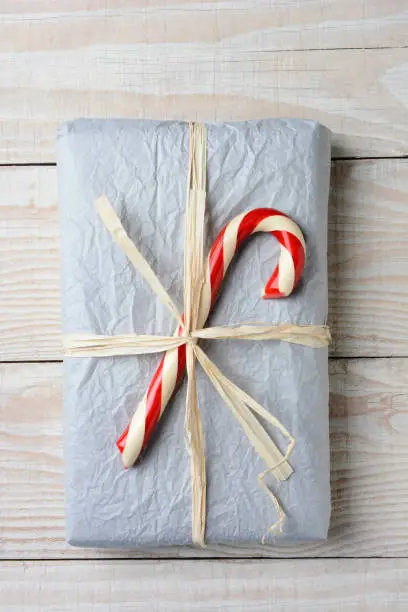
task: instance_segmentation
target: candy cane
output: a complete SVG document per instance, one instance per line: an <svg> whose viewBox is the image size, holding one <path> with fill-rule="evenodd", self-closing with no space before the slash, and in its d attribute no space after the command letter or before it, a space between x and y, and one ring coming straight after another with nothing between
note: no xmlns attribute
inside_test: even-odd
<svg viewBox="0 0 408 612"><path fill-rule="evenodd" d="M267 232L276 237L281 246L279 262L264 289L263 298L279 298L289 296L301 277L305 259L305 243L301 230L288 216L274 209L260 208L237 216L221 230L212 247L205 268L205 280L202 290L199 313L198 328L203 327L217 296L223 279L235 253L247 237L258 232ZM156 371L144 398L140 403L130 424L116 443L126 468L134 463L146 446L159 420L184 373L186 365L186 347L183 345L175 349L167 351ZM176 335L182 335L182 326L177 329Z"/></svg>

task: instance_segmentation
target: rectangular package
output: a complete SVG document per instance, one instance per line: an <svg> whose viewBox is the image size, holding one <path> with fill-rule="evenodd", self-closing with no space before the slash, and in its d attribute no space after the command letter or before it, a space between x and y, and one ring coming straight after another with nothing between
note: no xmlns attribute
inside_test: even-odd
<svg viewBox="0 0 408 612"><path fill-rule="evenodd" d="M189 131L188 123L133 120L77 120L63 125L58 138L58 173L61 214L63 332L100 334L147 333L172 335L175 322L101 224L93 200L105 192L131 237L182 311L184 218L188 163ZM191 544L191 509L190 464L184 441L185 383L174 396L143 459L133 468L124 471L115 441L128 423L160 360L159 355L64 359L64 419L67 540L78 546L141 547ZM269 235L257 235L242 246L226 278L208 323L214 325L252 322L325 325L327 317L327 210L330 162L330 134L326 128L312 121L272 119L267 120L207 125L208 149L206 229L208 248L223 225L238 214L256 208L273 207L287 214L300 225L307 242L307 261L299 288L287 299L261 300L262 288L274 268L280 246ZM282 533L269 537L267 543L325 539L330 515L328 415L328 351L276 341L258 342L230 340L202 343L208 355L226 375L274 414L297 440L290 462L295 471L287 481L277 483L271 475L268 483L279 498L287 516ZM258 485L258 476L265 468L240 427L204 373L198 368L198 394L204 429L207 472L207 544L258 544L277 515L272 501Z"/></svg>

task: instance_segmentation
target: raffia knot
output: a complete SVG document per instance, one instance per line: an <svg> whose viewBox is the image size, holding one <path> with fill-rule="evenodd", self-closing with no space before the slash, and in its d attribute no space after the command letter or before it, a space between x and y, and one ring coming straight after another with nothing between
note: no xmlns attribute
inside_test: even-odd
<svg viewBox="0 0 408 612"><path fill-rule="evenodd" d="M190 335L186 335L182 337L185 339L187 345L196 345L198 341L198 338Z"/></svg>

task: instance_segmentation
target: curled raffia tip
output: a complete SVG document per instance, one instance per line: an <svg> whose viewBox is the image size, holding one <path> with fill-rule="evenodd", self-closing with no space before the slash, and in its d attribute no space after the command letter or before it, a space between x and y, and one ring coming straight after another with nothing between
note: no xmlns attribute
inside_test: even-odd
<svg viewBox="0 0 408 612"><path fill-rule="evenodd" d="M283 524L286 517L285 513L282 510L282 513L279 517L277 521L270 527L269 527L267 531L264 535L261 540L261 544L264 545L266 544L266 538L270 535L275 532L278 532L279 534L283 534Z"/></svg>
<svg viewBox="0 0 408 612"><path fill-rule="evenodd" d="M264 545L267 536L277 531L281 534L283 533L283 525L286 518L286 515L277 497L269 488L265 483L264 479L268 473L273 472L283 463L287 462L294 449L296 441L294 437L289 435L289 443L286 451L281 461L264 471L258 475L258 481L260 486L272 500L275 506L277 514L277 519L267 530L261 540L261 544Z"/></svg>
<svg viewBox="0 0 408 612"><path fill-rule="evenodd" d="M286 515L282 508L282 507L276 496L269 488L264 481L265 476L271 471L273 471L273 467L261 473L258 477L258 481L260 485L265 491L272 500L275 506L277 514L277 520L269 527L264 535L261 540L261 544L264 545L267 537L274 532L283 533L283 525L286 518Z"/></svg>

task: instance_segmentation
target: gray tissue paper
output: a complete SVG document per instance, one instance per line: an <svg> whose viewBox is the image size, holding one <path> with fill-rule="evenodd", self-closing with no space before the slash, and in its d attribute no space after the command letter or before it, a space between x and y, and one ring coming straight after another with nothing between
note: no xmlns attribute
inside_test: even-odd
<svg viewBox="0 0 408 612"><path fill-rule="evenodd" d="M134 269L102 224L94 208L94 199L105 192L128 232L182 312L184 215L188 164L189 128L186 122L119 120L76 120L61 127L58 142L58 173L61 214L63 331L100 334L143 333L173 335L174 320ZM133 468L125 470L115 444L147 388L161 355L64 359L64 427L67 542L77 546L146 547L191 544L191 501L189 457L184 442L185 383L174 396L143 459ZM215 325L251 322L325 324L327 315L327 211L330 159L330 135L327 129L312 121L274 119L208 125L207 209L206 225L208 248L223 225L239 213L260 207L271 207L287 213L302 227L307 243L307 260L301 283L293 295L283 300L261 300L261 290L275 267L279 251L277 240L266 234L258 235L243 245L226 278L208 324ZM328 415L328 349L314 349L277 341L261 342L231 340L202 343L203 348L225 374L280 419L297 441L290 462L295 471L288 481L277 483L272 475L267 482L276 493L287 516L282 533L267 538L267 543L320 540L327 536L330 513ZM258 543L276 519L275 506L258 484L258 476L265 468L233 416L202 371L198 368L198 395L204 430L208 484L206 543L246 545ZM286 443L275 436L283 451Z"/></svg>

